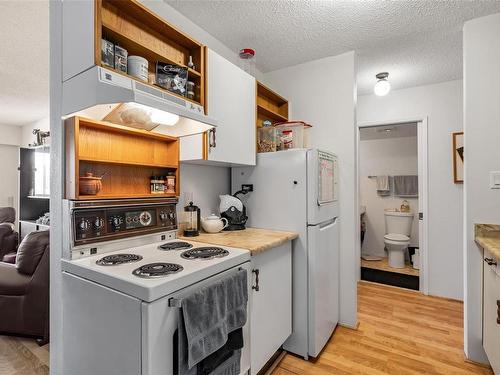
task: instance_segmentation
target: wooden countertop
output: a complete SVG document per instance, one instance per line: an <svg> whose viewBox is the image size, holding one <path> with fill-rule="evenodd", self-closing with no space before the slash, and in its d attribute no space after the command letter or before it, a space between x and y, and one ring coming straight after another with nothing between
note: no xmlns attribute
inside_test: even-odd
<svg viewBox="0 0 500 375"><path fill-rule="evenodd" d="M475 240L478 245L492 253L493 256L499 260L500 260L500 225L496 224L475 224Z"/></svg>
<svg viewBox="0 0 500 375"><path fill-rule="evenodd" d="M202 232L198 237L180 237L186 240L190 240L203 243L246 249L250 251L252 255L257 254L281 245L298 237L298 233L254 228L248 228L241 231L224 231L214 234Z"/></svg>

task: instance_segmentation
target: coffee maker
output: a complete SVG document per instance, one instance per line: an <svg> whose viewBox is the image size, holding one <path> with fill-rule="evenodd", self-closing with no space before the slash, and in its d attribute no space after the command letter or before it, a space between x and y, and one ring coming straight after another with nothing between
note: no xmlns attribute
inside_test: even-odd
<svg viewBox="0 0 500 375"><path fill-rule="evenodd" d="M188 204L184 208L184 223L185 221L184 236L187 237L194 237L199 235L201 221L200 208L193 204L193 200L192 193L186 193L185 200Z"/></svg>
<svg viewBox="0 0 500 375"><path fill-rule="evenodd" d="M238 197L238 195L245 195L249 192L253 190L253 186L249 185L244 185L241 190L232 195L220 195L220 204L219 208L220 212L222 218L227 218L228 224L224 230L229 231L244 230L248 217L246 214L246 207Z"/></svg>

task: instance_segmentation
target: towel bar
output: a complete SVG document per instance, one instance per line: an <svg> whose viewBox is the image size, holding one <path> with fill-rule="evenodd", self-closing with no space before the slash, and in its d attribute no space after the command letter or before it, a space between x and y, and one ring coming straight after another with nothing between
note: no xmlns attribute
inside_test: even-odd
<svg viewBox="0 0 500 375"><path fill-rule="evenodd" d="M171 307L175 308L179 308L181 307L182 299L171 297L168 301L168 306Z"/></svg>

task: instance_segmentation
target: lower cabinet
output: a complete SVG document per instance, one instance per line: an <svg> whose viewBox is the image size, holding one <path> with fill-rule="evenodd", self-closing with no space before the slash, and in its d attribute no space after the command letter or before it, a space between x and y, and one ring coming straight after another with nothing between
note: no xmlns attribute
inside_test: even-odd
<svg viewBox="0 0 500 375"><path fill-rule="evenodd" d="M490 362L492 369L496 374L500 374L500 260L494 258L485 248L484 252L483 287L483 346Z"/></svg>
<svg viewBox="0 0 500 375"><path fill-rule="evenodd" d="M252 256L251 264L252 270L251 317L251 375L257 374L273 355L282 345L292 332L292 258L291 241L280 246Z"/></svg>

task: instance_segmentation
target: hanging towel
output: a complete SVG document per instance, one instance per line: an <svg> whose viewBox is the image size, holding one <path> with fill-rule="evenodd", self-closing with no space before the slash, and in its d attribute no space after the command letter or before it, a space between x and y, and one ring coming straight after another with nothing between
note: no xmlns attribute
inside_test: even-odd
<svg viewBox="0 0 500 375"><path fill-rule="evenodd" d="M240 328L228 334L228 339L224 346L209 356L198 363L197 368L197 375L239 375L240 369L241 350L244 346L243 329Z"/></svg>
<svg viewBox="0 0 500 375"><path fill-rule="evenodd" d="M400 197L418 197L418 176L412 175L408 176L394 176L394 195Z"/></svg>
<svg viewBox="0 0 500 375"><path fill-rule="evenodd" d="M390 183L389 176L385 175L381 176L376 176L377 194L380 196L386 196L390 195Z"/></svg>
<svg viewBox="0 0 500 375"><path fill-rule="evenodd" d="M183 317L187 350L187 368L191 369L200 362L224 346L228 340L228 334L244 326L247 320L247 305L248 299L247 270L240 270L234 274L198 290L182 299L181 308ZM186 348L180 348L180 353Z"/></svg>

